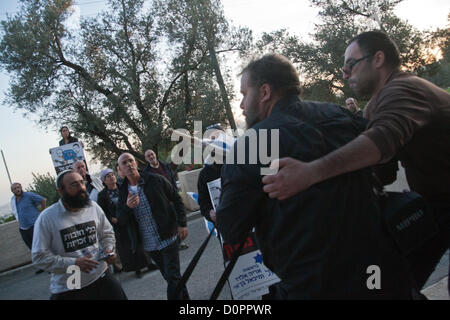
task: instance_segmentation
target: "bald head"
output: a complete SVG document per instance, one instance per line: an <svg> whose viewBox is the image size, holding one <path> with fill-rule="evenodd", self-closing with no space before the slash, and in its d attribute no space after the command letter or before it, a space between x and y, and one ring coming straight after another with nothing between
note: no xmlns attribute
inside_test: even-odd
<svg viewBox="0 0 450 320"><path fill-rule="evenodd" d="M79 174L84 178L82 179L86 179L86 166L83 160L78 160L74 165L73 170Z"/></svg>
<svg viewBox="0 0 450 320"><path fill-rule="evenodd" d="M353 98L348 98L346 101L346 107L349 111L354 112L358 111L358 108L356 100Z"/></svg>
<svg viewBox="0 0 450 320"><path fill-rule="evenodd" d="M125 153L121 155L120 155L118 159L118 164L120 172L129 179L133 177L139 176L139 173L137 169L137 163L134 157L134 156L129 153Z"/></svg>
<svg viewBox="0 0 450 320"><path fill-rule="evenodd" d="M150 149L148 149L145 153L144 155L145 159L150 165L154 166L158 164L158 160L156 155L154 151Z"/></svg>

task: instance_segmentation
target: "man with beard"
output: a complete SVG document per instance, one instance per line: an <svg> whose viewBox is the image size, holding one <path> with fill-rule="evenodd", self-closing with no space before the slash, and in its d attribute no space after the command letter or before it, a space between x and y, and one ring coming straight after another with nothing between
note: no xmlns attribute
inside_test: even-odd
<svg viewBox="0 0 450 320"><path fill-rule="evenodd" d="M399 159L405 169L407 180L411 190L416 192L426 199L440 228L440 233L409 255L408 259L412 266L415 279L419 289L423 286L450 244L450 95L442 89L419 77L400 71L400 57L397 46L386 34L376 31L361 33L350 41L345 53L343 76L348 82L350 87L358 96L371 98L363 112L369 122L366 130L354 140L334 152L313 161L300 161L293 159L280 159L281 170L277 175L265 177L262 181L267 184L264 188L271 198L286 199L320 182L345 173L380 164L384 165L376 169L379 176L390 177L391 181L383 178L385 185L394 181L398 167L396 158L393 164L387 162L395 157Z"/></svg>
<svg viewBox="0 0 450 320"><path fill-rule="evenodd" d="M218 228L227 243L240 243L251 229L255 227L257 241L263 255L264 262L281 280L277 288L276 297L282 299L405 299L411 298L411 288L407 271L394 244L382 227L382 219L371 187L368 170L364 170L342 176L320 184L285 201L271 199L263 190L261 179L261 160L255 164L238 162L228 159L222 170L222 191L220 203L216 215ZM243 137L239 138L231 152L237 158L249 160L251 148L247 147L243 156L239 145L251 129L258 139L251 143L261 148L261 141L265 141L271 153L275 143L279 143L279 154L283 157L289 156L304 161L311 161L324 155L356 137L364 127L359 118L353 117L338 105L302 101L299 97L301 91L299 77L293 65L284 57L277 55L268 55L248 63L241 74L242 109L249 129ZM379 284L371 282L371 268L380 268ZM267 132L270 136L279 133L279 141L261 137Z"/></svg>
<svg viewBox="0 0 450 320"><path fill-rule="evenodd" d="M94 202L90 200L86 190L83 178L78 173L67 170L60 173L56 180L56 185L61 198L58 202L46 209L38 218L35 229L35 238L32 249L32 261L34 265L41 269L51 272L50 288L52 300L88 300L92 299L113 300L122 300L127 298L121 286L113 276L109 274L107 264L111 264L115 258L115 239L113 229L100 207Z"/></svg>
<svg viewBox="0 0 450 320"><path fill-rule="evenodd" d="M130 243L134 252L142 244L144 250L158 266L162 275L167 282L167 300L186 300L190 298L185 286L177 293L176 288L181 277L179 255L179 240L183 241L188 235L185 208L177 191L165 178L160 175L150 173L140 176L135 158L130 153L123 153L118 160L120 171L125 177L119 188L119 199L118 210L120 214L117 221L120 226L128 229L126 234L131 238Z"/></svg>

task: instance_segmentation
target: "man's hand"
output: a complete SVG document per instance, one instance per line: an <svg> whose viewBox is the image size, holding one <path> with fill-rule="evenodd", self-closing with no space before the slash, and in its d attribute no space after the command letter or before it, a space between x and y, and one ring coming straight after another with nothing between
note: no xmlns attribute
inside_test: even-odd
<svg viewBox="0 0 450 320"><path fill-rule="evenodd" d="M113 224L117 224L118 223L118 219L114 217L111 217L111 221Z"/></svg>
<svg viewBox="0 0 450 320"><path fill-rule="evenodd" d="M126 205L130 208L134 209L135 208L139 205L139 196L138 194L132 195L130 191L128 194Z"/></svg>
<svg viewBox="0 0 450 320"><path fill-rule="evenodd" d="M83 272L88 273L94 269L98 266L99 262L95 260L91 260L90 257L92 256L86 256L88 257L77 258L75 262L75 266L76 264L80 269Z"/></svg>
<svg viewBox="0 0 450 320"><path fill-rule="evenodd" d="M105 251L108 256L106 260L104 261L106 261L108 265L113 264L117 256L117 255L112 252L114 251L109 250L105 250Z"/></svg>
<svg viewBox="0 0 450 320"><path fill-rule="evenodd" d="M188 234L188 230L187 227L178 227L178 236L181 242L182 240L183 242L184 238L185 240Z"/></svg>
<svg viewBox="0 0 450 320"><path fill-rule="evenodd" d="M216 213L215 211L211 209L209 213L211 219L215 224L216 222Z"/></svg>
<svg viewBox="0 0 450 320"><path fill-rule="evenodd" d="M270 175L263 177L262 181L265 185L263 189L267 194L268 192L270 198L276 198L279 200L284 200L298 193L307 189L315 183L314 171L309 164L292 158L283 158L278 160L274 160L270 166L275 168L278 164L279 169L278 173L274 175Z"/></svg>

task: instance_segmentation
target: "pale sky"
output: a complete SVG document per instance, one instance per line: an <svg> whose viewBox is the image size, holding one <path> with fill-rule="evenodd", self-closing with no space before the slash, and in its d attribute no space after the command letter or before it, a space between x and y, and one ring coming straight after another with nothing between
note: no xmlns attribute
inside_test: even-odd
<svg viewBox="0 0 450 320"><path fill-rule="evenodd" d="M21 111L15 111L11 107L0 104L0 149L3 150L11 177L14 182L20 182L25 189L32 181L32 172L43 174L50 172L53 176L55 173L48 150L53 147L58 146L58 142L61 138L58 132L52 128L38 128L34 122L23 117ZM222 0L226 16L232 20L235 25L247 26L256 33L267 32L282 28L286 28L292 33L305 37L312 32L316 18L317 10L309 5L308 0ZM450 11L450 0L406 0L397 7L396 12L399 17L406 20L420 30L446 27L447 16ZM81 16L93 16L98 12L105 8L106 0L79 0L74 2L78 7ZM10 186L3 161L0 159L0 206L8 202L11 197ZM6 13L15 13L18 9L18 0L2 0L0 4L0 20L6 19ZM2 71L0 75L0 103L4 100L4 93L8 87L9 76ZM102 169L99 165L95 165L91 156L87 154L88 165L94 173ZM237 101L235 101L235 110L239 110Z"/></svg>

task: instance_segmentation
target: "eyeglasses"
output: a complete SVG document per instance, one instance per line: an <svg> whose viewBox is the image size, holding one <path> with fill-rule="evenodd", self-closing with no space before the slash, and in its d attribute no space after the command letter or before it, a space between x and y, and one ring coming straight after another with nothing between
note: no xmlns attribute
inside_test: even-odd
<svg viewBox="0 0 450 320"><path fill-rule="evenodd" d="M341 69L344 74L349 75L351 74L352 70L355 66L357 64L361 61L372 56L372 54L370 54L363 57L350 62L348 62L344 65L342 69Z"/></svg>

